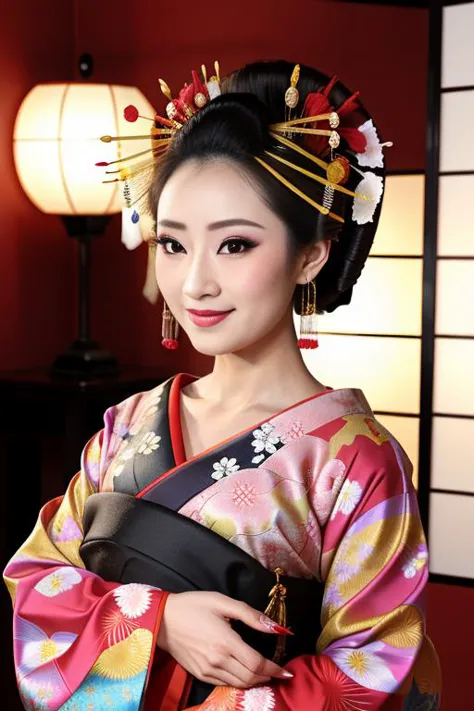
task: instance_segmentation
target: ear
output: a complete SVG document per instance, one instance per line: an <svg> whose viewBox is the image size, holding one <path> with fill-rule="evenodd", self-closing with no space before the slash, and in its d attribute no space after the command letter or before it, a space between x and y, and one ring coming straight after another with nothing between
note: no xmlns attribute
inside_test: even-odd
<svg viewBox="0 0 474 711"><path fill-rule="evenodd" d="M321 240L311 245L303 251L302 262L300 266L300 270L297 276L297 283L304 285L308 281L313 280L323 267L327 261L329 257L331 245L331 240Z"/></svg>

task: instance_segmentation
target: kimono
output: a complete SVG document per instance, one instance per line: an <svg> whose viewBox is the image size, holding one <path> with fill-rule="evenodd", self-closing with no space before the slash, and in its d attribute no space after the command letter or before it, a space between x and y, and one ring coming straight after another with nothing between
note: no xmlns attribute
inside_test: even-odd
<svg viewBox="0 0 474 711"><path fill-rule="evenodd" d="M197 377L182 372L147 392L139 393L106 410L103 428L84 446L80 469L64 494L43 506L32 534L7 565L4 576L14 604L14 655L19 691L26 709L165 711L188 709L195 711L369 711L377 709L423 711L439 708L440 680L438 658L425 629L425 595L428 576L428 553L411 476L413 467L401 445L376 419L360 389L332 389L308 398L186 460L180 423L180 389ZM253 562L267 576L279 567L289 577L320 591L308 605L320 627L305 652L279 663L295 676L244 689L214 686L198 704L187 704L194 678L155 644L170 589L128 579L106 579L87 567L80 552L86 552L84 528L92 504L120 494L125 501L161 511L173 520L207 536L210 541ZM187 558L197 576L206 556ZM152 535L166 556L170 538ZM287 626L301 630L301 622L293 612ZM193 536L187 543L193 549Z"/></svg>

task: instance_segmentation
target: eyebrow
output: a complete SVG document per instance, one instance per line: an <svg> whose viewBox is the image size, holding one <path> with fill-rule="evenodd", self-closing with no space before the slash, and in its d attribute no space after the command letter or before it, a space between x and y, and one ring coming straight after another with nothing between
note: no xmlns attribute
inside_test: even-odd
<svg viewBox="0 0 474 711"><path fill-rule="evenodd" d="M239 226L250 226L265 229L264 226L252 221L242 218L233 218L212 223L207 226L207 230L213 231L228 227ZM187 226L183 223L172 220L165 219L158 221L158 226L182 230L186 230Z"/></svg>

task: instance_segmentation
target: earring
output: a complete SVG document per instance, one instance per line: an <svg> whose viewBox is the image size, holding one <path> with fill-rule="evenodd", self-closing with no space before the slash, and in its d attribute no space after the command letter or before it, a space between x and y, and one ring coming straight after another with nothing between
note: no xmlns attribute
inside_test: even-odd
<svg viewBox="0 0 474 711"><path fill-rule="evenodd" d="M166 302L164 300L162 319L162 346L167 349L174 350L178 348L178 343L179 325L170 310Z"/></svg>
<svg viewBox="0 0 474 711"><path fill-rule="evenodd" d="M313 280L309 282L306 277L306 283L302 288L301 304L300 327L300 336L298 340L298 347L302 349L314 349L318 347L317 311L316 310L316 286Z"/></svg>

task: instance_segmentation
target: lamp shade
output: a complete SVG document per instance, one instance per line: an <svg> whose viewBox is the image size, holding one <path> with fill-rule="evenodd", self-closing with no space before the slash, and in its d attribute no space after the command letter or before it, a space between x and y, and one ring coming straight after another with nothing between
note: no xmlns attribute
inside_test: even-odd
<svg viewBox="0 0 474 711"><path fill-rule="evenodd" d="M31 201L43 212L64 215L103 215L119 212L123 206L119 183L103 184L103 169L96 167L96 163L102 161L110 162L121 158L122 141L104 143L99 140L102 135L118 136L143 134L143 122L129 123L123 118L123 109L130 104L136 106L140 115L153 118L156 112L138 88L77 82L37 84L26 96L18 112L14 129L14 156L16 168L22 186ZM151 148L151 140L145 137L142 141L134 141L133 150L137 152Z"/></svg>

